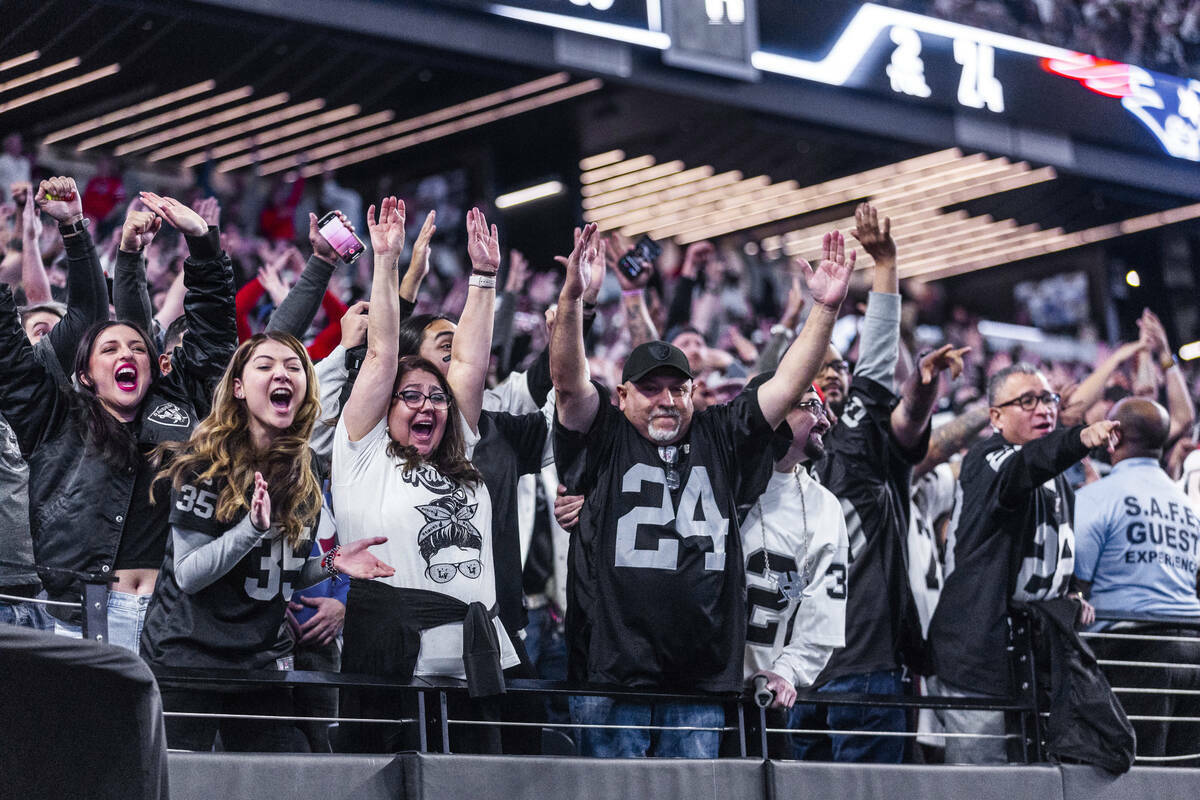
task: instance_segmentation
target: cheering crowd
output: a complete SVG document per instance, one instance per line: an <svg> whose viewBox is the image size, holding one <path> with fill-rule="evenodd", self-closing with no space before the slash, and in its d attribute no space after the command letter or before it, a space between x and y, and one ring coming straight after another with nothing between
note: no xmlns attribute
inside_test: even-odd
<svg viewBox="0 0 1200 800"><path fill-rule="evenodd" d="M416 215L391 194L366 209L361 272L371 280L366 300L347 292L355 243L328 230L354 233L359 210L318 204L308 219L308 261L287 246L261 248L259 277L245 279L249 235L222 230L222 204L210 196L184 202L144 190L129 205L104 169L94 193L65 176L13 186L13 229L0 296L0 484L0 621L78 637L80 613L20 599L79 600L79 579L32 565L110 576L109 639L159 667L340 670L406 681L431 675L465 681L466 695L451 694L452 718L574 724L573 745L582 755L717 757L728 699L757 678L771 694L770 723L804 732L770 737L772 756L884 763L936 756L891 734L916 730L943 747L948 762L1007 762L1004 713L950 709L911 720L905 708L797 703L797 691L1011 697L1019 684L1009 657L1011 619L1029 619L1048 665L1072 658L1095 677L1084 692L1059 691L1077 672L1053 673L1054 714L1083 714L1098 732L1086 745L1116 760L1132 755L1132 729L1075 628L1168 631L1170 642L1136 649L1146 660L1196 662L1198 514L1192 394L1159 320L1147 310L1138 336L1082 375L990 354L975 330L914 353L906 328L890 220L862 203L849 239L831 230L813 264L797 257L787 285L760 315L726 288L751 279L710 243L691 246L673 271L590 225L577 230L560 268L535 274L514 251L502 276L500 232L477 207L464 214L467 275L445 277L430 296L438 212ZM385 752L416 747L415 725L330 725L172 716L166 726L172 748L233 750ZM417 717L412 693L270 688L232 691L162 686L166 711L324 717ZM534 677L650 693L711 695L711 702L572 696L567 709L504 691L506 679ZM539 753L536 727L452 727L454 751ZM1196 723L1137 722L1140 755L1197 753ZM259 218L259 236L293 240L300 190L283 184ZM1192 694L1122 696L1129 714L1199 716ZM1123 676L1113 684L1200 689L1185 669ZM874 259L864 308L846 309L857 246ZM518 330L518 315L544 314L544 323ZM736 323L748 315L769 334L759 337ZM836 348L835 327L848 321L849 336Z"/></svg>

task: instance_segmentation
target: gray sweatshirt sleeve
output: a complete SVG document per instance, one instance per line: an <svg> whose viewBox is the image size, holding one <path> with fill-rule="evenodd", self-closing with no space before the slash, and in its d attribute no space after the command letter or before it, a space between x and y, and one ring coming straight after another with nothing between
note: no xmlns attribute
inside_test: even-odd
<svg viewBox="0 0 1200 800"><path fill-rule="evenodd" d="M274 527L265 533L254 529L248 513L241 521L215 538L209 534L173 526L171 530L173 539L175 580L182 590L193 595L209 586L233 569L244 556L265 539L280 534ZM307 588L329 577L321 568L320 558L307 558L293 589ZM316 538L328 538L336 535L336 524L328 506L323 506Z"/></svg>
<svg viewBox="0 0 1200 800"><path fill-rule="evenodd" d="M211 585L227 573L252 549L264 539L271 535L271 531L261 532L254 528L248 513L241 521L215 538L210 534L172 526L175 580L182 590L192 595Z"/></svg>
<svg viewBox="0 0 1200 800"><path fill-rule="evenodd" d="M310 437L310 445L327 472L331 459L335 427L341 413L340 394L348 378L349 373L346 367L345 348L340 345L314 366L319 383L321 412Z"/></svg>
<svg viewBox="0 0 1200 800"><path fill-rule="evenodd" d="M271 316L267 326L268 331L282 331L302 339L315 318L336 266L313 255L308 260L297 282L289 291L285 299Z"/></svg>
<svg viewBox="0 0 1200 800"><path fill-rule="evenodd" d="M901 299L899 294L870 292L859 345L859 355L854 374L869 378L895 392L895 371L899 350Z"/></svg>

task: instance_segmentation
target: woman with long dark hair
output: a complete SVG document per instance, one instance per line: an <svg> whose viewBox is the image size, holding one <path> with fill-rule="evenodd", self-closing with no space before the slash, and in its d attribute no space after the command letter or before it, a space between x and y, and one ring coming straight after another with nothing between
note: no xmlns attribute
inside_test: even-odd
<svg viewBox="0 0 1200 800"><path fill-rule="evenodd" d="M476 208L468 212L468 247L474 274L446 373L423 356L398 357L399 308L397 260L404 246L404 206L392 196L382 200L377 223L373 205L367 214L375 260L366 357L335 432L331 489L343 543L390 532L390 540L380 555L397 569L387 580L351 581L344 634L343 671L388 675L403 681L422 675L464 678L474 699L468 712L475 719L495 717L493 696L503 691L502 669L520 663L515 648L497 615L491 496L470 459L478 432L491 338L492 304L499 253L496 231ZM415 701L388 693L346 693L342 707L346 716L415 715ZM351 747L380 753L416 744L415 729L385 730L374 724L357 730ZM451 729L457 748L495 751L499 746L494 731Z"/></svg>
<svg viewBox="0 0 1200 800"><path fill-rule="evenodd" d="M266 669L290 652L292 642L279 634L293 589L301 589L339 572L365 579L391 576L392 570L365 550L387 541L385 537L359 539L320 558L310 558L314 534L326 539L334 534L333 516L322 508L322 495L307 442L321 408L313 365L301 343L287 333L273 332L252 336L238 348L216 391L213 409L187 442L165 444L161 450L174 456L159 476L171 481L170 538L141 641L143 657L156 666ZM168 718L168 743L175 748L209 750L219 727L226 750L304 750L304 741L295 727L260 721ZM234 692L163 688L164 710L292 715L290 691L273 688Z"/></svg>
<svg viewBox="0 0 1200 800"><path fill-rule="evenodd" d="M11 425L30 468L29 492L30 524L37 563L114 578L108 609L110 641L134 651L165 547L167 524L166 505L152 505L149 492L155 472L147 457L160 443L186 439L198 419L208 413L213 382L220 376L236 346L230 261L220 249L218 230L178 201L143 193L149 208L185 235L190 254L185 264L187 335L172 357L173 371L161 376L154 360L155 348L145 331L126 321L102 321L87 330L78 348L73 371L74 389L61 389L52 371L36 358L21 326L9 287L0 287L0 412ZM79 601L79 581L59 573L44 573L43 582L51 600ZM80 612L53 607L59 633L78 636Z"/></svg>

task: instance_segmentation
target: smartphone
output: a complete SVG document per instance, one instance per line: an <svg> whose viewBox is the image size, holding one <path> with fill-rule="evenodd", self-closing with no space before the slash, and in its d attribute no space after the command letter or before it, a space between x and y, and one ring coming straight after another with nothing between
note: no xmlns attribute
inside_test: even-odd
<svg viewBox="0 0 1200 800"><path fill-rule="evenodd" d="M640 275L661 253L661 247L647 235L642 235L630 250L622 256L618 263L619 268L625 276L631 280L636 280Z"/></svg>
<svg viewBox="0 0 1200 800"><path fill-rule="evenodd" d="M365 245L341 220L335 212L329 212L318 221L318 232L335 250L342 261L347 264L353 263L365 250Z"/></svg>

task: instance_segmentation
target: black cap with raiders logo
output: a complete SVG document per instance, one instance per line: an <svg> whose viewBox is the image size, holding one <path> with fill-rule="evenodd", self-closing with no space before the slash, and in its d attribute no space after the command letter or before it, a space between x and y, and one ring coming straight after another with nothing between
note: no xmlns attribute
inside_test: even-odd
<svg viewBox="0 0 1200 800"><path fill-rule="evenodd" d="M622 374L622 382L636 381L657 368L672 368L687 378L693 378L686 355L678 348L664 341L652 341L640 345L631 352L625 363Z"/></svg>

